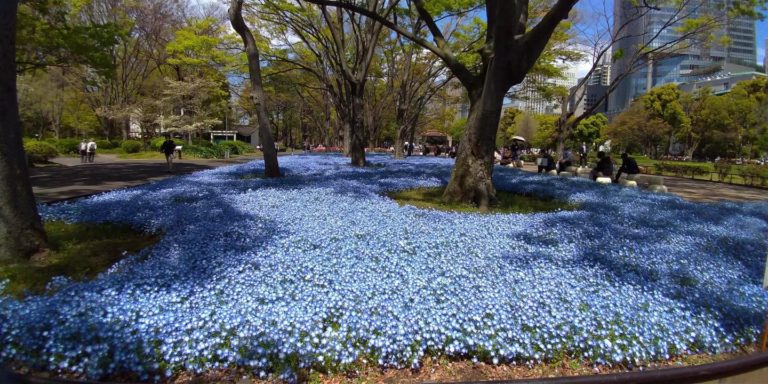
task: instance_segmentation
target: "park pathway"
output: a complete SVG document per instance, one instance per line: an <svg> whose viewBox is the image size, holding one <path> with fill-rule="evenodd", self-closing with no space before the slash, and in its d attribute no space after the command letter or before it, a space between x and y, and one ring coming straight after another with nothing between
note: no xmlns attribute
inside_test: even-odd
<svg viewBox="0 0 768 384"><path fill-rule="evenodd" d="M167 173L164 159L140 160L131 160L119 159L116 155L105 154L97 155L94 163L80 164L80 157L60 157L52 160L53 165L30 168L34 195L39 203L55 202L138 185L174 176L223 166L251 161L261 157L253 156L241 156L230 159L184 159L174 161L174 173ZM690 201L705 202L732 201L768 201L768 190L729 184L664 176L664 182L670 192ZM536 173L536 166L528 164L522 169Z"/></svg>

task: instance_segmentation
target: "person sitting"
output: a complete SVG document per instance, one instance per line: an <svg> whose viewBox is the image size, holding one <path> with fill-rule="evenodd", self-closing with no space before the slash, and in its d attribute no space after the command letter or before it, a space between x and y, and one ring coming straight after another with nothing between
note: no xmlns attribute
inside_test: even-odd
<svg viewBox="0 0 768 384"><path fill-rule="evenodd" d="M622 173L626 173L628 175L634 175L640 173L639 168L635 159L629 156L628 153L625 152L621 154L622 164L618 170L615 178L613 183L618 183Z"/></svg>
<svg viewBox="0 0 768 384"><path fill-rule="evenodd" d="M596 181L598 177L607 177L611 178L613 174L613 164L611 158L603 151L599 151L597 154L598 162L595 168L594 167L590 173L590 176L593 181Z"/></svg>
<svg viewBox="0 0 768 384"><path fill-rule="evenodd" d="M542 156L537 159L538 173L547 172L554 170L556 168L556 164L549 150L546 150L542 152Z"/></svg>
<svg viewBox="0 0 768 384"><path fill-rule="evenodd" d="M502 151L502 156L500 160L500 165L504 165L503 166L511 164L513 160L512 159L512 154L511 150L507 147L505 147Z"/></svg>

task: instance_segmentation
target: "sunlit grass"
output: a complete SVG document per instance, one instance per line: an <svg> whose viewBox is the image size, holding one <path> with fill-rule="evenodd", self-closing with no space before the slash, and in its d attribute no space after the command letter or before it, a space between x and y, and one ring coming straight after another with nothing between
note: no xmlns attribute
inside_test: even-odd
<svg viewBox="0 0 768 384"><path fill-rule="evenodd" d="M547 212L562 210L573 210L578 208L576 205L556 200L535 198L530 196L521 195L503 191L497 191L496 196L499 202L488 209L487 213L524 213ZM445 189L443 186L438 188L419 188L393 192L388 194L389 197L395 200L402 205L411 205L420 208L427 208L446 211L465 212L481 212L476 206L468 204L447 203L442 200L442 196Z"/></svg>
<svg viewBox="0 0 768 384"><path fill-rule="evenodd" d="M138 232L125 225L107 224L79 223L70 224L58 221L44 223L49 240L50 250L46 253L35 256L31 260L12 264L0 265L0 279L7 279L11 281L4 292L20 298L32 294L43 293L47 284L56 276L63 276L78 280L85 280L93 278L127 255L136 252L157 242L159 236Z"/></svg>

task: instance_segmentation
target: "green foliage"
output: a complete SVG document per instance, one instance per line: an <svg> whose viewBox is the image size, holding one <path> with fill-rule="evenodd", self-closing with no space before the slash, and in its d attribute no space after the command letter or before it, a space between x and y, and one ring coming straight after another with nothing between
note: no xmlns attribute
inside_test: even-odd
<svg viewBox="0 0 768 384"><path fill-rule="evenodd" d="M184 154L189 156L206 159L217 158L224 158L224 152L220 146L205 147L192 145L192 146L187 145L183 147Z"/></svg>
<svg viewBox="0 0 768 384"><path fill-rule="evenodd" d="M136 252L156 242L159 237L135 231L124 225L101 223L97 224L83 223L45 222L44 226L49 242L50 252L39 259L6 265L0 265L0 279L7 279L11 282L6 288L6 293L21 298L29 294L42 294L47 284L56 276L63 276L77 280L93 278L129 253Z"/></svg>
<svg viewBox="0 0 768 384"><path fill-rule="evenodd" d="M229 150L230 154L240 155L255 152L255 149L251 145L241 141L222 141L217 144L223 152Z"/></svg>
<svg viewBox="0 0 768 384"><path fill-rule="evenodd" d="M26 152L30 163L42 163L46 162L50 159L58 155L58 151L54 146L49 143L42 141L36 141L32 140L34 141L29 141L24 144L24 149Z"/></svg>
<svg viewBox="0 0 768 384"><path fill-rule="evenodd" d="M227 46L237 46L238 41L234 36L228 33L227 25L212 16L200 19L192 19L188 25L174 32L174 38L166 45L165 49L169 56L168 63L172 65L183 66L199 74L203 71L215 71L220 68L233 66L238 57L232 55Z"/></svg>
<svg viewBox="0 0 768 384"><path fill-rule="evenodd" d="M52 66L84 64L99 73L106 74L115 70L110 55L111 49L125 32L117 25L109 22L99 23L88 23L78 16L78 10L71 2L63 0L29 0L20 2L17 17L17 43L16 48L17 66L20 72Z"/></svg>
<svg viewBox="0 0 768 384"><path fill-rule="evenodd" d="M448 129L448 133L454 141L459 141L463 135L467 122L467 118L460 118L454 120L451 125Z"/></svg>
<svg viewBox="0 0 768 384"><path fill-rule="evenodd" d="M686 115L681 102L681 93L676 84L666 84L652 89L640 98L646 111L652 117L659 118L668 124L674 129L681 132L687 132L690 128L691 123L690 118Z"/></svg>
<svg viewBox="0 0 768 384"><path fill-rule="evenodd" d="M537 128L532 140L531 141L532 146L544 149L551 148L555 148L557 145L557 126L558 116L550 115L534 115L533 117L537 124Z"/></svg>
<svg viewBox="0 0 768 384"><path fill-rule="evenodd" d="M112 142L114 141L104 140L96 140L95 142L96 144L98 149L106 150L107 149L112 149L116 148L120 146L120 143Z"/></svg>
<svg viewBox="0 0 768 384"><path fill-rule="evenodd" d="M53 144L58 152L58 153L63 154L77 154L79 149L80 140L73 138L63 138L65 139L54 140Z"/></svg>
<svg viewBox="0 0 768 384"><path fill-rule="evenodd" d="M517 135L517 119L521 117L523 113L521 110L514 108L507 108L504 112L500 120L497 132L496 146L501 147L511 143L511 137Z"/></svg>
<svg viewBox="0 0 768 384"><path fill-rule="evenodd" d="M573 141L577 144L584 142L590 145L599 139L602 131L604 131L608 124L608 120L606 116L601 113L597 113L582 120L574 129L572 135Z"/></svg>
<svg viewBox="0 0 768 384"><path fill-rule="evenodd" d="M141 151L143 147L143 143L138 141L132 140L126 140L121 143L121 149L126 153L137 153Z"/></svg>
<svg viewBox="0 0 768 384"><path fill-rule="evenodd" d="M718 179L722 181L726 179L732 172L733 168L733 164L726 161L720 161L715 163L714 167L716 172L718 175Z"/></svg>
<svg viewBox="0 0 768 384"><path fill-rule="evenodd" d="M149 146L150 144L150 149L154 151L159 151L161 146L165 142L166 138L164 137L156 137L151 140Z"/></svg>
<svg viewBox="0 0 768 384"><path fill-rule="evenodd" d="M710 169L708 166L702 165L675 163L660 162L655 165L655 169L659 172L664 173L671 173L677 176L687 176L691 177L696 176L702 176L710 174Z"/></svg>

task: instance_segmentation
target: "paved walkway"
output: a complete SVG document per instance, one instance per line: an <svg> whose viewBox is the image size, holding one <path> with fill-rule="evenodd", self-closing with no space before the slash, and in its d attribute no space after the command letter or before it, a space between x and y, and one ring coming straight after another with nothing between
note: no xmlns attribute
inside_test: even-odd
<svg viewBox="0 0 768 384"><path fill-rule="evenodd" d="M94 163L80 164L79 157L62 157L51 160L57 165L31 168L31 179L34 193L38 202L45 203L75 198L97 193L138 185L172 176L254 160L255 156L242 156L226 160L181 159L174 162L175 173L167 173L164 159L146 160L123 160L114 155L97 155ZM727 200L732 201L768 201L768 190L727 184L673 177L664 177L664 183L671 192L691 201L710 202ZM537 167L527 164L524 170L535 172Z"/></svg>
<svg viewBox="0 0 768 384"><path fill-rule="evenodd" d="M721 183L676 177L662 176L667 187L670 193L675 194L689 201L707 202L728 201L768 201L768 189L764 189ZM524 171L536 172L537 168L535 165L527 164L523 168Z"/></svg>
<svg viewBox="0 0 768 384"><path fill-rule="evenodd" d="M75 198L112 190L134 186L177 175L215 168L220 166L246 162L259 158L252 156L241 156L227 160L211 159L190 159L174 160L174 173L168 173L166 164L164 159L145 160L128 160L120 159L115 155L96 155L94 163L81 164L79 157L62 157L51 159L53 165L30 168L31 180L35 197L39 203L51 202Z"/></svg>

